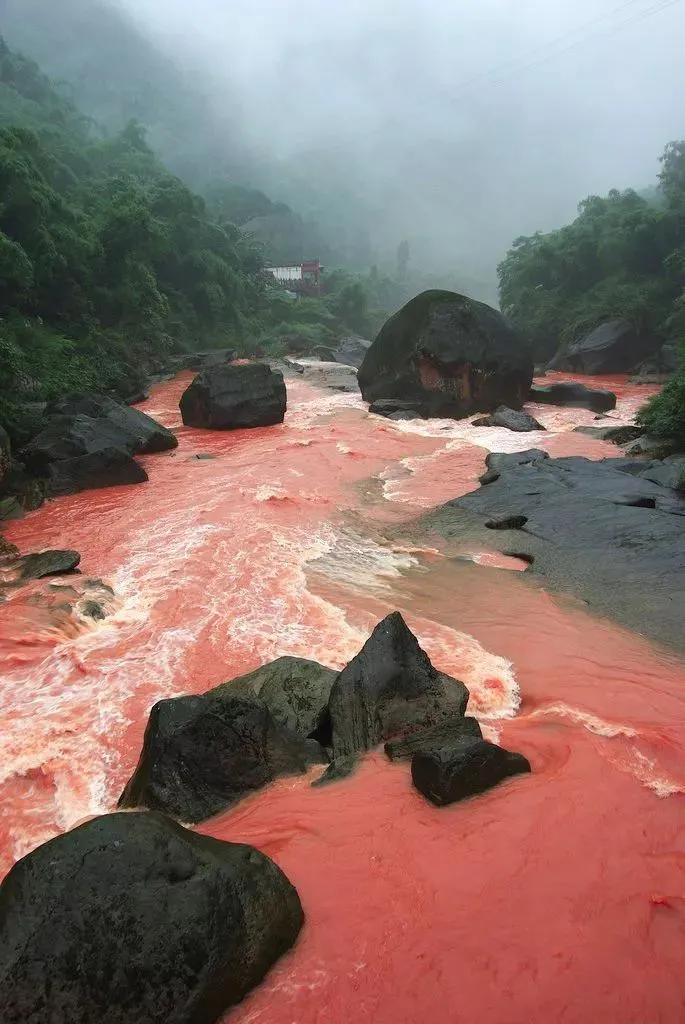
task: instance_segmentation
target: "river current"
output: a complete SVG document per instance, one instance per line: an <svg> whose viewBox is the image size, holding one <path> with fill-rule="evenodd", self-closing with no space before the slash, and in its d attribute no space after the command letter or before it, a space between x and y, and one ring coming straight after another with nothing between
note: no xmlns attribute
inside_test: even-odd
<svg viewBox="0 0 685 1024"><path fill-rule="evenodd" d="M23 551L67 546L81 551L83 577L35 583L12 592L0 609L0 873L33 847L91 815L112 809L137 760L149 708L158 698L202 691L285 653L339 667L346 663L386 612L399 608L438 668L464 680L485 734L528 756L534 773L465 803L437 810L413 789L407 767L372 753L350 780L320 789L309 787L316 774L278 782L200 828L211 835L254 844L277 861L300 892L307 920L297 945L227 1019L238 1024L455 1024L479 1019L498 1024L588 1024L675 1024L685 1017L682 953L685 928L685 669L679 657L592 613L579 602L549 594L516 560L412 531L411 522L428 509L477 487L486 452L544 448L554 455L617 456L620 450L572 430L595 419L589 411L529 406L548 430L527 435L451 421L393 423L367 414L359 396L319 390L300 380L288 381L289 412L280 427L225 433L183 428L177 403L192 374L157 385L141 409L178 432L179 449L142 458L150 483L88 492L52 501L8 528L5 535ZM619 393L616 421L629 423L650 390L596 377ZM95 621L82 613L86 579L102 579L106 618Z"/></svg>

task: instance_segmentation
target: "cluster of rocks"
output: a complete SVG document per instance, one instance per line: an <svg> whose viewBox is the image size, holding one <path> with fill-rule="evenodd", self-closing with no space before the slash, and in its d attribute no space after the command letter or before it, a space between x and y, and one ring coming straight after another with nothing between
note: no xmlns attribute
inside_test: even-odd
<svg viewBox="0 0 685 1024"><path fill-rule="evenodd" d="M84 489L147 481L147 474L133 456L170 450L176 447L178 442L174 434L138 410L119 403L104 395L84 393L69 395L46 406L43 428L19 451L18 456L28 471L42 482L45 494L52 496L73 493Z"/></svg>
<svg viewBox="0 0 685 1024"><path fill-rule="evenodd" d="M138 409L116 401L108 396L89 392L68 395L41 407L38 424L27 441L14 453L7 432L0 426L0 519L15 518L40 505L45 498L75 493L82 490L146 482L147 473L134 456L169 451L179 445L175 434ZM282 423L286 409L286 391L282 374L263 363L229 362L236 353L221 350L179 357L183 367L199 367L201 371L185 392L180 402L183 421L188 425L216 429L234 429Z"/></svg>
<svg viewBox="0 0 685 1024"><path fill-rule="evenodd" d="M392 613L377 626L363 648L340 673L301 659L283 658L199 696L186 696L158 702L151 711L139 763L120 800L121 807L149 807L191 822L203 821L282 775L304 774L312 764L328 764L323 782L350 774L359 755L383 743L414 738L414 754L433 755L439 746L453 800L494 784L489 753L487 770L480 779L474 761L466 760L465 747L485 743L474 720L465 716L469 694L464 684L436 670L399 613ZM417 781L417 787L431 800L436 789ZM520 763L501 758L497 763L504 769ZM515 772L503 769L500 779ZM448 803L443 794L435 802ZM459 780L461 762L465 774Z"/></svg>
<svg viewBox="0 0 685 1024"><path fill-rule="evenodd" d="M14 866L0 888L0 1019L11 1024L43 1024L47 1021L101 1021L105 1024L211 1024L262 979L270 967L295 941L305 919L298 894L281 870L268 858L249 846L223 842L188 830L172 819L200 822L276 778L305 771L313 763L331 761L319 783L349 775L361 754L383 742L391 760L410 760L414 786L439 807L478 794L509 777L530 771L527 759L484 740L476 720L465 715L469 694L464 684L436 670L398 612L381 621L362 649L340 673L303 659L283 658L202 695L162 701L151 712L140 762L120 801L135 811L100 816L35 850Z"/></svg>

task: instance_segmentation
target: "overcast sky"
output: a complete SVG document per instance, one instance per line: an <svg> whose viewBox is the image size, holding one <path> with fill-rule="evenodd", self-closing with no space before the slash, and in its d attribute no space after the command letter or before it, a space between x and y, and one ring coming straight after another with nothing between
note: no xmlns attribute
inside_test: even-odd
<svg viewBox="0 0 685 1024"><path fill-rule="evenodd" d="M667 140L685 137L685 0L337 0L121 0L168 50L211 79L218 110L229 97L242 113L242 135L264 160L310 170L324 186L344 186L384 219L388 245L408 235L413 244L414 259L445 261L472 259L474 267L493 268L514 236L556 226L572 217L578 201L589 193L652 183L658 171L657 158Z"/></svg>

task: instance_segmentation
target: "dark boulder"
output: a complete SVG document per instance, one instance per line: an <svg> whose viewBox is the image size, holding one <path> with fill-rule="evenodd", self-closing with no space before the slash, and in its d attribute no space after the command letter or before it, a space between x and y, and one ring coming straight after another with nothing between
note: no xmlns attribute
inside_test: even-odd
<svg viewBox="0 0 685 1024"><path fill-rule="evenodd" d="M533 364L520 337L499 312L484 304L449 291L427 291L414 298L386 322L368 351L360 368L358 378L363 397L368 403L387 398L409 402L425 417L465 417L475 412L491 410L502 404L518 409L526 402L533 374Z"/></svg>
<svg viewBox="0 0 685 1024"><path fill-rule="evenodd" d="M381 742L437 723L446 718L464 715L469 697L468 691L464 684L436 670L399 613L395 611L378 624L362 649L341 672L332 688L329 703L334 758L371 749Z"/></svg>
<svg viewBox="0 0 685 1024"><path fill-rule="evenodd" d="M316 787L323 786L348 778L354 772L359 762L359 758L357 754L342 756L333 760L322 774L312 782L312 786Z"/></svg>
<svg viewBox="0 0 685 1024"><path fill-rule="evenodd" d="M522 410L514 410L504 406L500 406L490 415L473 421L473 426L498 427L505 428L515 432L527 432L545 429L534 417Z"/></svg>
<svg viewBox="0 0 685 1024"><path fill-rule="evenodd" d="M616 395L612 392L606 390L589 388L582 384L574 382L560 382L547 385L533 385L530 390L530 401L542 404L549 404L575 408L586 408L598 413L602 413L612 410L616 407Z"/></svg>
<svg viewBox="0 0 685 1024"><path fill-rule="evenodd" d="M178 441L175 434L139 410L127 405L121 404L108 397L93 393L82 393L70 395L50 403L46 410L47 416L85 416L97 421L106 420L119 430L126 440L119 446L125 448L131 454L151 454L173 449L177 447ZM77 454L86 454L85 450Z"/></svg>
<svg viewBox="0 0 685 1024"><path fill-rule="evenodd" d="M510 752L486 740L470 737L454 744L415 754L412 759L412 779L415 786L425 797L438 806L444 806L484 792L511 776L532 771L529 762L522 754Z"/></svg>
<svg viewBox="0 0 685 1024"><path fill-rule="evenodd" d="M21 453L21 458L30 470L38 474L45 474L54 463L94 453L98 453L107 448L116 448L130 455L129 436L117 426L107 419L98 420L86 415L55 415L49 418L44 429L25 446Z"/></svg>
<svg viewBox="0 0 685 1024"><path fill-rule="evenodd" d="M266 706L277 724L304 738L313 737L329 730L328 721L328 699L338 673L313 661L288 656L284 656L224 685L223 690L229 695L259 698Z"/></svg>
<svg viewBox="0 0 685 1024"><path fill-rule="evenodd" d="M298 894L279 867L253 847L219 841L187 830L161 815L152 813L120 813L98 817L38 848L15 865L0 887L0 1015L3 1024L212 1024L261 981L274 962L294 944L304 920Z"/></svg>
<svg viewBox="0 0 685 1024"><path fill-rule="evenodd" d="M38 579L50 576L67 574L73 572L79 565L81 558L79 552L72 550L47 550L22 556L15 561L21 580Z"/></svg>
<svg viewBox="0 0 685 1024"><path fill-rule="evenodd" d="M623 319L612 319L601 324L565 349L558 352L549 365L550 369L586 374L605 374L630 372L660 348L659 340L647 332L639 332L630 321Z"/></svg>
<svg viewBox="0 0 685 1024"><path fill-rule="evenodd" d="M118 447L105 447L99 450L77 457L56 461L48 466L44 476L46 489L49 495L56 496L76 493L83 490L135 484L148 481L147 473L128 452Z"/></svg>
<svg viewBox="0 0 685 1024"><path fill-rule="evenodd" d="M160 701L151 710L139 763L120 800L122 807L146 807L167 812L185 822L199 822L217 813L280 776L304 773L311 764L328 762L323 750L316 742L305 740L277 725L267 707L257 699L231 695L229 684L199 696L186 696Z"/></svg>
<svg viewBox="0 0 685 1024"><path fill-rule="evenodd" d="M416 419L422 417L421 411L417 409L415 403L390 399L380 399L369 404L369 413L382 416L395 421Z"/></svg>
<svg viewBox="0 0 685 1024"><path fill-rule="evenodd" d="M482 738L482 732L478 720L472 717L466 716L448 719L436 725L401 738L387 742L384 746L385 753L392 760L404 760L412 758L416 753L429 753L460 742L465 738Z"/></svg>
<svg viewBox="0 0 685 1024"><path fill-rule="evenodd" d="M347 336L340 339L339 343L333 353L333 357L336 362L359 368L362 364L371 345L371 342L358 336Z"/></svg>
<svg viewBox="0 0 685 1024"><path fill-rule="evenodd" d="M203 371L192 383L181 398L180 407L184 425L212 429L235 429L274 425L283 422L287 402L285 385L282 374L263 363L247 363L220 366Z"/></svg>

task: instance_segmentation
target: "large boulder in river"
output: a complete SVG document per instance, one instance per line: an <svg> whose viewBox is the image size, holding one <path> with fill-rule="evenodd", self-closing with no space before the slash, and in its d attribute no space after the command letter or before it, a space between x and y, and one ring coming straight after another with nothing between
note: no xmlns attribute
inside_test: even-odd
<svg viewBox="0 0 685 1024"><path fill-rule="evenodd" d="M279 867L251 846L222 842L190 831L155 813L119 813L99 817L43 845L17 863L0 886L0 1020L5 1024L212 1024L259 983L274 962L294 944L304 920L298 894Z"/></svg>
<svg viewBox="0 0 685 1024"><path fill-rule="evenodd" d="M533 375L533 363L520 336L501 314L489 306L453 292L433 290L418 295L386 322L365 357L357 375L364 400L394 399L408 402L424 417L463 417L479 411L490 411L503 404L519 409L527 399Z"/></svg>
<svg viewBox="0 0 685 1024"><path fill-rule="evenodd" d="M581 383L575 382L557 382L546 385L533 385L530 390L530 401L542 404L548 404L574 408L586 408L597 413L601 413L613 410L616 406L616 395L609 390L589 388Z"/></svg>
<svg viewBox="0 0 685 1024"><path fill-rule="evenodd" d="M474 737L465 737L453 744L414 754L412 761L412 780L417 789L432 802L440 807L486 791L511 776L531 772L530 764L522 754L510 752L488 741Z"/></svg>
<svg viewBox="0 0 685 1024"><path fill-rule="evenodd" d="M46 416L85 416L97 421L107 421L119 430L125 438L121 446L131 454L145 454L156 453L176 448L179 443L174 433L139 410L117 402L109 397L93 393L76 393L47 404Z"/></svg>
<svg viewBox="0 0 685 1024"><path fill-rule="evenodd" d="M167 812L185 822L199 822L217 813L280 776L304 773L311 764L328 761L317 741L304 739L277 724L267 707L259 699L233 695L230 683L198 696L186 696L159 701L151 710L139 763L120 800L120 807L140 806Z"/></svg>
<svg viewBox="0 0 685 1024"><path fill-rule="evenodd" d="M606 374L630 372L658 350L660 343L653 335L638 330L630 321L618 318L604 322L557 354L548 365L550 369L586 374Z"/></svg>
<svg viewBox="0 0 685 1024"><path fill-rule="evenodd" d="M339 674L331 692L329 707L333 753L336 758L371 749L381 742L436 724L445 719L464 715L470 693L463 683L437 671L400 614L395 611L378 624L362 649Z"/></svg>
<svg viewBox="0 0 685 1024"><path fill-rule="evenodd" d="M263 363L236 363L208 368L195 378L181 398L180 407L184 424L195 427L226 430L274 425L283 422L287 403L286 389L282 374Z"/></svg>

